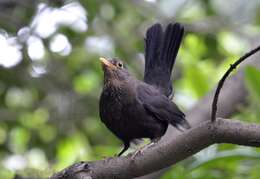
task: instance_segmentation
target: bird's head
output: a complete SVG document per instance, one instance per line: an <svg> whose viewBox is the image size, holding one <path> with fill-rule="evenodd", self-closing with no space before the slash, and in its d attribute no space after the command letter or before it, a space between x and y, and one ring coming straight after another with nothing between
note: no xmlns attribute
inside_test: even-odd
<svg viewBox="0 0 260 179"><path fill-rule="evenodd" d="M117 81L122 81L120 82L126 81L128 80L130 76L127 70L124 66L122 61L119 60L114 58L112 59L102 58L101 56L100 61L101 61L104 73L104 80L106 84L106 82Z"/></svg>

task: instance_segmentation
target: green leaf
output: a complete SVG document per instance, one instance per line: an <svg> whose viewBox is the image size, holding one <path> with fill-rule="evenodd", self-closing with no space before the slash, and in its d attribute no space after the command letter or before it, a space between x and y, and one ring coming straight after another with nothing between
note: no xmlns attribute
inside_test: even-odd
<svg viewBox="0 0 260 179"><path fill-rule="evenodd" d="M81 94L87 94L97 89L98 89L99 85L100 85L100 81L98 77L94 72L90 71L88 73L84 73L79 75L75 77L74 82L74 87L75 91Z"/></svg>
<svg viewBox="0 0 260 179"><path fill-rule="evenodd" d="M91 156L92 150L87 139L82 133L73 133L73 134L59 141L58 145L57 146L57 158L59 162L57 164L56 168L59 169L63 168L68 165L76 161L81 160L90 160L92 155Z"/></svg>
<svg viewBox="0 0 260 179"><path fill-rule="evenodd" d="M16 127L12 129L9 135L10 140L9 143L9 148L12 152L17 153L22 153L26 151L29 146L28 145L28 144L30 140L31 136L30 132L26 129L21 127Z"/></svg>
<svg viewBox="0 0 260 179"><path fill-rule="evenodd" d="M248 159L260 159L260 153L250 148L244 148L240 147L242 148L236 148L236 149L218 152L216 154L212 154L208 156L204 156L201 158L200 158L193 162L189 165L189 169L193 170L198 168L199 167L213 165L222 160L226 162L228 161L230 162L235 160Z"/></svg>
<svg viewBox="0 0 260 179"><path fill-rule="evenodd" d="M190 79L186 82L188 82L190 88L194 90L193 91L197 97L200 97L204 95L208 92L209 86L207 82L208 80L206 74L204 74L203 69L199 68L199 66L193 67L195 66L190 66L190 68L186 71L187 79Z"/></svg>
<svg viewBox="0 0 260 179"><path fill-rule="evenodd" d="M246 85L249 90L250 94L252 95L253 99L260 100L260 70L259 70L252 66L248 66L245 70L245 75Z"/></svg>
<svg viewBox="0 0 260 179"><path fill-rule="evenodd" d="M219 35L219 42L220 44L223 48L228 54L238 54L243 53L247 46L246 41L241 38L233 33L227 32L221 32Z"/></svg>

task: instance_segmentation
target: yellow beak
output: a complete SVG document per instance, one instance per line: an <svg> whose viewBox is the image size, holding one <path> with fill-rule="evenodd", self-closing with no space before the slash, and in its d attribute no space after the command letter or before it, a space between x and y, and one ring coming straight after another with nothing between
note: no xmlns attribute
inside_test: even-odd
<svg viewBox="0 0 260 179"><path fill-rule="evenodd" d="M101 57L100 56L100 60L102 64L110 68L113 68L114 70L115 67L110 61L105 58Z"/></svg>

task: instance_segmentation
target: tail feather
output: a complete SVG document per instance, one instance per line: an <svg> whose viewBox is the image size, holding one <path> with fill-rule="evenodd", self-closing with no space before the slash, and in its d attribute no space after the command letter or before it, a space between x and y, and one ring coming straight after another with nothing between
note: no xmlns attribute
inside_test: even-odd
<svg viewBox="0 0 260 179"><path fill-rule="evenodd" d="M166 29L166 31L164 37L163 43L160 55L160 59L165 65L165 66L169 68L167 69L170 74L167 75L172 75L171 74L171 73L180 45L183 35L184 31L183 27L178 23L173 24L169 24ZM169 77L171 76L167 76Z"/></svg>
<svg viewBox="0 0 260 179"><path fill-rule="evenodd" d="M159 61L154 59L158 59L160 54L160 49L163 33L161 24L156 23L148 29L146 33L145 44L145 79L146 81L150 81L151 80L150 77L152 77L152 72L156 65Z"/></svg>
<svg viewBox="0 0 260 179"><path fill-rule="evenodd" d="M179 130L183 132L183 131L191 128L190 124L188 122L184 117L185 116L181 117L176 117L179 119L171 120L170 123Z"/></svg>
<svg viewBox="0 0 260 179"><path fill-rule="evenodd" d="M182 120L181 122L177 124L177 128L182 128L186 129L186 130L191 128L190 124L185 120Z"/></svg>
<svg viewBox="0 0 260 179"><path fill-rule="evenodd" d="M172 91L171 74L175 61L181 42L184 32L184 28L178 23L173 24L169 24L166 28L165 32L163 34L162 29L160 24L156 24L150 27L147 31L146 37L145 56L145 70L144 81L152 85L159 87L163 94L167 96L171 96Z"/></svg>

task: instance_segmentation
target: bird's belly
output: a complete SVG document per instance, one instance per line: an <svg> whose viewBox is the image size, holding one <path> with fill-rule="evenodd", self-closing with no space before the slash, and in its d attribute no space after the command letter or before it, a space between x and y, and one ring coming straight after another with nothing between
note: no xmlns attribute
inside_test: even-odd
<svg viewBox="0 0 260 179"><path fill-rule="evenodd" d="M167 128L168 124L166 124L162 123L152 116L146 112L146 110L142 107L144 106L138 106L134 105L132 110L130 105L126 110L128 115L125 119L124 118L127 134L132 138L154 138L162 136L165 132Z"/></svg>
<svg viewBox="0 0 260 179"><path fill-rule="evenodd" d="M152 116L148 114L141 104L134 100L126 102L125 100L119 100L123 98L115 98L115 96L112 98L106 98L106 103L100 106L101 119L112 132L118 137L124 141L128 140L129 142L133 139L140 138L154 138L162 136L166 130L168 125L162 123L157 120Z"/></svg>

